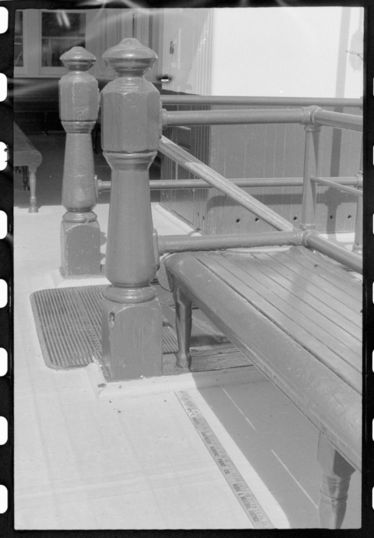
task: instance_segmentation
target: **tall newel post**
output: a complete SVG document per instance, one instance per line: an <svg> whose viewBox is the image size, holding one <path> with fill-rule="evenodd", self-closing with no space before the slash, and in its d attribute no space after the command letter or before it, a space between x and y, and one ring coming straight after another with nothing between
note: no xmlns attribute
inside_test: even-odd
<svg viewBox="0 0 374 538"><path fill-rule="evenodd" d="M81 47L73 47L59 58L70 71L61 78L59 85L60 118L66 133L65 153L63 174L62 203L67 210L62 219L61 232L61 271L64 276L86 274L100 274L100 230L96 215L92 210L96 203L96 195L93 154L91 132L97 120L99 101L99 93L97 80L88 71L96 60L95 56Z"/></svg>
<svg viewBox="0 0 374 538"><path fill-rule="evenodd" d="M106 275L111 284L104 292L103 311L103 361L112 381L160 375L162 371L162 354L161 347L162 321L160 305L154 290L150 284L156 272L156 262L153 243L153 229L149 182L149 168L156 155L161 133L161 116L160 95L157 89L143 77L144 73L158 58L155 53L135 39L127 38L105 52L103 57L114 68L118 77L106 85L102 92L101 120L103 153L112 170L112 181L106 253Z"/></svg>

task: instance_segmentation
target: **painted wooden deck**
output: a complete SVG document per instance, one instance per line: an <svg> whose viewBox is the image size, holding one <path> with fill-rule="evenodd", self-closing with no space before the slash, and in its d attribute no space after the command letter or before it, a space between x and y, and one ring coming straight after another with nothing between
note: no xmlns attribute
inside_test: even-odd
<svg viewBox="0 0 374 538"><path fill-rule="evenodd" d="M180 402L181 385L172 381L157 390L145 390L139 380L139 390L101 398L92 383L91 367L65 371L55 371L45 367L36 333L29 297L34 290L72 285L72 279L65 283L59 274L59 230L63 207L43 206L38 214L29 214L26 207L15 207L15 523L16 529L94 529L251 528L252 524ZM249 367L245 377L239 372L217 386L200 386L192 375L182 388L192 399L275 527L318 527L317 507L321 472L316 460L317 432L287 400L283 395ZM188 228L154 203L153 208L154 224L160 234L188 233ZM353 476L344 528L358 527L360 523L360 475ZM108 206L100 203L96 209L102 231L105 232ZM76 279L75 284L97 284L101 279Z"/></svg>

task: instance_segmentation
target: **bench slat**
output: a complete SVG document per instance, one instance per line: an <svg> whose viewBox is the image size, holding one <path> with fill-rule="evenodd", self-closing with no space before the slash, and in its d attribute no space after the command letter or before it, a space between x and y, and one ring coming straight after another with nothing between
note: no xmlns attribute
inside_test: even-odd
<svg viewBox="0 0 374 538"><path fill-rule="evenodd" d="M352 308L355 308L357 312L360 312L361 304L356 300L351 301L349 297L342 302L341 298L340 287L334 287L334 294L331 293L331 285L325 290L321 290L321 287L312 282L306 267L303 272L304 280L304 289L306 294L315 298L334 309L351 324L354 331L362 339L362 329L361 316L353 317L352 319ZM277 258L279 263L277 269L279 273L290 278L294 277L295 273L295 268L288 263L287 262L286 258L281 255ZM320 273L318 266L315 270L315 275ZM344 285L347 289L347 275ZM299 263L299 269L303 266ZM327 289L329 288L330 292L328 293ZM355 296L359 295L358 291Z"/></svg>
<svg viewBox="0 0 374 538"><path fill-rule="evenodd" d="M329 310L331 310L331 314L330 319L332 319L346 330L347 330L361 342L362 336L362 325L359 305L350 303L350 308L336 297L341 293L336 289L332 287L332 292L328 293L322 290L317 286L309 281L310 279L306 271L302 271L296 279L295 276L295 270L290 269L284 262L282 258L278 258L277 261L276 273L280 279L285 278L292 281L292 286L290 291L295 288L297 289L299 294L307 300L312 299L310 304L320 303ZM356 308L357 316L352 316L352 308ZM299 273L301 268L299 265Z"/></svg>
<svg viewBox="0 0 374 538"><path fill-rule="evenodd" d="M356 352L361 346L361 329L352 315L352 309L346 308L342 315L343 305L334 299L332 294L328 296L322 292L317 293L310 289L309 283L301 270L295 279L292 272L288 271L283 265L279 263L277 256L259 257L255 254L251 258L251 264L242 256L235 256L235 264L248 272L255 268L253 272L255 278L260 276L260 281L264 279L264 285L269 284L272 292L276 293L294 306L299 305L303 314L311 310L311 319L316 318L318 324L322 323L322 327L326 329L333 324L341 338L344 341L348 335L352 338L352 343ZM231 254L228 255L229 260L233 258ZM349 345L347 338L347 345Z"/></svg>
<svg viewBox="0 0 374 538"><path fill-rule="evenodd" d="M211 271L219 277L229 286L233 288L234 292L239 294L251 303L253 307L258 309L274 323L288 334L330 368L339 376L358 390L361 386L361 375L360 371L361 361L361 348L358 344L356 353L339 343L338 339L331 338L327 332L321 332L320 327L304 316L300 310L296 313L292 305L288 305L286 301L280 301L270 286L264 286L254 279L251 274L241 270L222 257L217 260L217 256L210 254L199 254L198 259ZM319 338L314 334L317 330ZM325 336L328 342L323 341Z"/></svg>
<svg viewBox="0 0 374 538"><path fill-rule="evenodd" d="M236 292L228 283L224 282L192 254L174 254L165 259L167 268L175 278L178 285L258 368L288 396L293 403L325 434L333 445L356 469L360 469L361 459L361 378L354 383L356 390L298 343L288 334Z"/></svg>
<svg viewBox="0 0 374 538"><path fill-rule="evenodd" d="M341 290L342 294L339 294L339 299L350 308L353 304L360 308L362 307L361 290L361 282L353 280L351 272L344 269L338 262L330 261L324 256L319 253L310 251L305 249L295 249L294 256L298 263L303 265L310 276L327 294L331 291L331 282L337 290ZM350 283L347 289L347 282Z"/></svg>

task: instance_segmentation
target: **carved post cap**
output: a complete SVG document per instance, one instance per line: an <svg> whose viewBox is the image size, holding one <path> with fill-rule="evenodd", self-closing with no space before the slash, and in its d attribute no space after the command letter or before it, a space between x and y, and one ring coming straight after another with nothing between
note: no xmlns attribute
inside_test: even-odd
<svg viewBox="0 0 374 538"><path fill-rule="evenodd" d="M108 49L103 55L104 60L111 65L118 74L130 74L130 73L142 75L147 69L151 67L158 58L157 54L151 49L145 46L136 39L134 38L125 38L115 46Z"/></svg>
<svg viewBox="0 0 374 538"><path fill-rule="evenodd" d="M99 105L99 94L98 83L96 79L88 70L94 65L96 58L93 54L82 47L75 46L60 56L60 58L64 65L69 71L60 79L59 84L60 108L60 118L63 123L65 129L71 132L89 132L93 127L98 115ZM76 122L73 124L64 124L64 122ZM81 122L92 122L86 125Z"/></svg>
<svg viewBox="0 0 374 538"><path fill-rule="evenodd" d="M144 78L144 72L157 60L157 54L134 38L126 38L117 45L109 49L104 53L103 57L116 71L118 76L104 87L101 94L102 103L101 110L102 119L101 123L102 145L104 152L122 152L131 153L157 150L161 133L161 115L160 94L156 87Z"/></svg>
<svg viewBox="0 0 374 538"><path fill-rule="evenodd" d="M96 57L92 53L88 51L84 48L79 46L75 46L61 55L60 59L65 67L72 71L86 71L90 69L96 61Z"/></svg>

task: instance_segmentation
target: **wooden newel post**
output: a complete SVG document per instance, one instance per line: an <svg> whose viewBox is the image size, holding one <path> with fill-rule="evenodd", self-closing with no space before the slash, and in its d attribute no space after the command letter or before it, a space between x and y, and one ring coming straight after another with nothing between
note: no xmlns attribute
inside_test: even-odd
<svg viewBox="0 0 374 538"><path fill-rule="evenodd" d="M61 232L61 271L64 276L84 274L100 274L100 230L96 215L92 210L96 203L96 193L91 132L97 120L99 101L99 93L97 79L87 72L92 66L96 60L95 56L81 47L73 47L59 58L70 71L61 78L59 85L60 109L60 118L66 133L66 138L62 194L62 203L67 210L62 219Z"/></svg>
<svg viewBox="0 0 374 538"><path fill-rule="evenodd" d="M116 380L155 376L162 374L162 353L161 349L162 321L160 305L154 290L150 285L156 271L156 263L153 241L153 231L148 170L156 154L161 134L161 116L160 95L157 89L143 77L145 70L152 66L157 57L155 53L135 39L127 38L105 52L103 58L117 71L118 77L106 85L102 92L102 145L104 155L112 170L112 181L105 268L107 278L113 284L104 291L103 314L103 361L111 379Z"/></svg>

